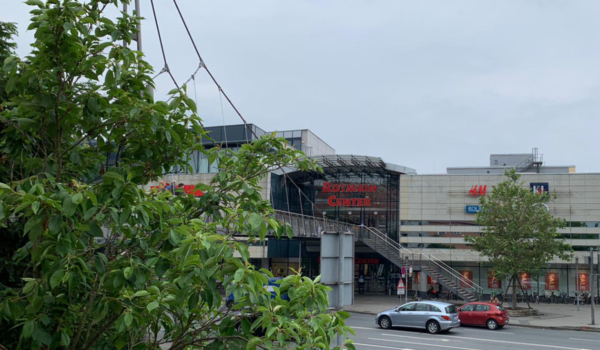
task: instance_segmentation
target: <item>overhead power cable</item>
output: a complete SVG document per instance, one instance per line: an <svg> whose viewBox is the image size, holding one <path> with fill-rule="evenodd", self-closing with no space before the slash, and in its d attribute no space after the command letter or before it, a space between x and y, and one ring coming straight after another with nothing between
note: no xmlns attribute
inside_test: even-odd
<svg viewBox="0 0 600 350"><path fill-rule="evenodd" d="M170 69L168 63L161 34L159 22L156 13L154 2L154 0L150 0L154 19L157 31L164 64L163 68L157 75L157 76L163 73L163 72L167 72L171 78L174 84L181 93L185 93L177 82ZM202 60L198 67L191 77L186 81L184 85L188 83L190 80L194 79L197 72L201 69L203 65ZM205 131L206 130L202 122L199 119L199 123ZM215 141L209 136L207 138L212 141L214 145L216 145Z"/></svg>
<svg viewBox="0 0 600 350"><path fill-rule="evenodd" d="M250 129L251 133L258 139L259 137L253 129L248 127L248 123L237 108L232 101L224 91L212 73L207 66L200 53L179 6L177 0L172 0L177 10L181 20L185 28L189 38L193 46L198 58L200 62L200 66L204 68L211 79L217 87L219 91L225 98L229 104L231 106L242 121L247 129ZM281 170L285 178L287 178L299 191L313 206L315 209L315 204L287 174L280 163L276 163L277 167ZM322 213L325 211L321 209ZM154 11L154 4L153 9ZM160 32L159 37L160 39Z"/></svg>

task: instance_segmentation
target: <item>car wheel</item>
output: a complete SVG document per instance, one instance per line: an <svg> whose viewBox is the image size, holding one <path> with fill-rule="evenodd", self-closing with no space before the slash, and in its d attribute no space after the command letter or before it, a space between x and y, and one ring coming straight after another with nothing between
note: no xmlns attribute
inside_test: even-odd
<svg viewBox="0 0 600 350"><path fill-rule="evenodd" d="M386 316L382 316L379 320L379 326L383 329L387 329L391 328L391 322L390 318Z"/></svg>
<svg viewBox="0 0 600 350"><path fill-rule="evenodd" d="M494 330L498 328L498 322L493 319L489 319L486 324L487 324L487 328L491 330Z"/></svg>
<svg viewBox="0 0 600 350"><path fill-rule="evenodd" d="M435 334L440 332L440 328L439 324L435 321L429 321L426 326L428 332L432 334Z"/></svg>

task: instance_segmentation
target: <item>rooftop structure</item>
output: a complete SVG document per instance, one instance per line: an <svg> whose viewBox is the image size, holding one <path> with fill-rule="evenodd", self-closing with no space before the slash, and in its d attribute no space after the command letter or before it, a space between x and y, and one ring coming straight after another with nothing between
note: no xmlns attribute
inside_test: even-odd
<svg viewBox="0 0 600 350"><path fill-rule="evenodd" d="M515 154L494 154L490 155L490 166L460 167L447 167L447 173L451 175L471 175L502 174L507 170L514 168L520 173L560 174L564 174L575 173L575 165L564 165L552 166L544 165L543 155L538 153L538 149L534 147L531 153Z"/></svg>

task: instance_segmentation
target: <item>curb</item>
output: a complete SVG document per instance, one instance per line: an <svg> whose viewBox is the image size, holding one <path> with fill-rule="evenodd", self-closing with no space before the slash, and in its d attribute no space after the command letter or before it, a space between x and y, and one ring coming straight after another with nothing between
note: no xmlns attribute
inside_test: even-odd
<svg viewBox="0 0 600 350"><path fill-rule="evenodd" d="M587 326L575 327L570 326L558 327L552 326L554 327L543 326L531 325L517 324L509 322L509 326L532 328L544 329L553 330L567 330L571 331L592 332L600 332L600 328L592 328ZM343 310L351 313L367 315L376 315L378 314L373 312L367 311L357 311Z"/></svg>

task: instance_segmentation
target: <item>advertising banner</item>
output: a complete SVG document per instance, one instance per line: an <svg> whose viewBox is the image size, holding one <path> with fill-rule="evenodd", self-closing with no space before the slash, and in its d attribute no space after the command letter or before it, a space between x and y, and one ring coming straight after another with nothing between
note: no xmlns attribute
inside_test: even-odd
<svg viewBox="0 0 600 350"><path fill-rule="evenodd" d="M589 277L589 273L579 273L578 280L579 291L590 291L590 284Z"/></svg>
<svg viewBox="0 0 600 350"><path fill-rule="evenodd" d="M519 281L523 290L531 290L531 275L527 273L523 272L524 273L521 273L519 277Z"/></svg>
<svg viewBox="0 0 600 350"><path fill-rule="evenodd" d="M501 280L496 278L493 273L492 271L488 271L488 288L491 289L501 289L502 287L502 282Z"/></svg>
<svg viewBox="0 0 600 350"><path fill-rule="evenodd" d="M545 282L546 286L545 289L551 291L558 291L559 289L559 276L557 272L547 272L545 278Z"/></svg>
<svg viewBox="0 0 600 350"><path fill-rule="evenodd" d="M462 288L469 288L473 286L473 272L469 270L461 270L460 273L461 277L460 286Z"/></svg>
<svg viewBox="0 0 600 350"><path fill-rule="evenodd" d="M435 284L437 285L438 283L437 281L433 279L429 276L427 276L427 283L428 285Z"/></svg>

